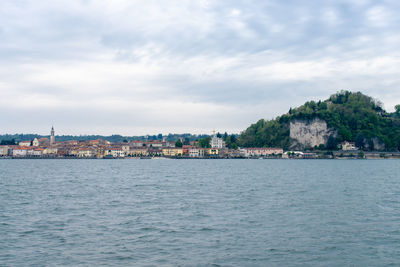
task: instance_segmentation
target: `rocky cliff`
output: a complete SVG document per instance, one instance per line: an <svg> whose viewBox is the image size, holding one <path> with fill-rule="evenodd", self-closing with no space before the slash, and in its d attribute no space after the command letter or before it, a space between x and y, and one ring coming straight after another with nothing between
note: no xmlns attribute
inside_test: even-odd
<svg viewBox="0 0 400 267"><path fill-rule="evenodd" d="M294 120L290 121L290 137L292 141L290 147L293 149L301 149L313 147L318 146L322 144L326 146L329 138L332 134L335 138L337 134L335 130L328 128L326 121L316 118L312 120Z"/></svg>

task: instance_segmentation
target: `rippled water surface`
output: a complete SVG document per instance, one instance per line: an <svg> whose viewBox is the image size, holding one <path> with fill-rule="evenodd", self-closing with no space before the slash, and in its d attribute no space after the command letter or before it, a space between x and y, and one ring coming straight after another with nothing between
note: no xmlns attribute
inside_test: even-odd
<svg viewBox="0 0 400 267"><path fill-rule="evenodd" d="M400 160L174 160L127 160L0 160L0 265L9 266L164 266L356 266L373 266L400 265Z"/></svg>

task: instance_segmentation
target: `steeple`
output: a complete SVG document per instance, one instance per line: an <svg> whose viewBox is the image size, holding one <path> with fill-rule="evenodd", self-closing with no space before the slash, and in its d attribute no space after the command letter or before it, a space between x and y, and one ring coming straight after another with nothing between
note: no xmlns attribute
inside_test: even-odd
<svg viewBox="0 0 400 267"><path fill-rule="evenodd" d="M53 125L51 129L50 146L51 145L55 144L55 133Z"/></svg>

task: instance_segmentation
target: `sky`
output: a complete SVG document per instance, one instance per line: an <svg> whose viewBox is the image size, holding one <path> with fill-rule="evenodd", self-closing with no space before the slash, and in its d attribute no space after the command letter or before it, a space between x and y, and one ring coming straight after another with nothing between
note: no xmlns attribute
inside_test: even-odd
<svg viewBox="0 0 400 267"><path fill-rule="evenodd" d="M180 133L211 133L214 129L221 132L239 133L261 118L272 119L309 100L323 100L340 90L360 91L383 102L385 110L392 111L400 101L400 1L394 0L314 0L229 0L108 0L1 0L0 8L0 133L29 133L48 134L53 124L57 134L113 134L132 135Z"/></svg>

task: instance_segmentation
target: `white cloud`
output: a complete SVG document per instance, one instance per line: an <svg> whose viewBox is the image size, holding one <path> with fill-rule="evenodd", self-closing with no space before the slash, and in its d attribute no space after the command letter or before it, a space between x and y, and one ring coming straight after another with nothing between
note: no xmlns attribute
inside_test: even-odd
<svg viewBox="0 0 400 267"><path fill-rule="evenodd" d="M331 8L328 8L322 12L322 20L326 22L329 26L336 26L342 23L342 22L338 14L335 10Z"/></svg>
<svg viewBox="0 0 400 267"><path fill-rule="evenodd" d="M1 111L21 123L19 132L34 130L41 125L47 130L48 124L60 122L64 130L76 133L112 133L116 130L129 135L148 133L190 131L199 133L217 129L238 132L259 118L271 118L284 112L290 107L316 97L325 98L339 89L360 90L382 100L389 109L396 103L400 103L398 70L400 66L400 39L399 26L393 15L396 5L389 3L373 6L366 0L358 0L321 3L318 7L306 2L294 4L287 1L249 2L193 1L176 0L170 1L96 1L92 0L82 1L18 1L4 0L0 8L0 75ZM5 132L19 126L0 119ZM37 124L26 120L24 114L29 114Z"/></svg>
<svg viewBox="0 0 400 267"><path fill-rule="evenodd" d="M390 14L386 8L382 6L374 6L367 11L367 18L371 25L375 27L382 27L387 26L390 20L391 15Z"/></svg>

